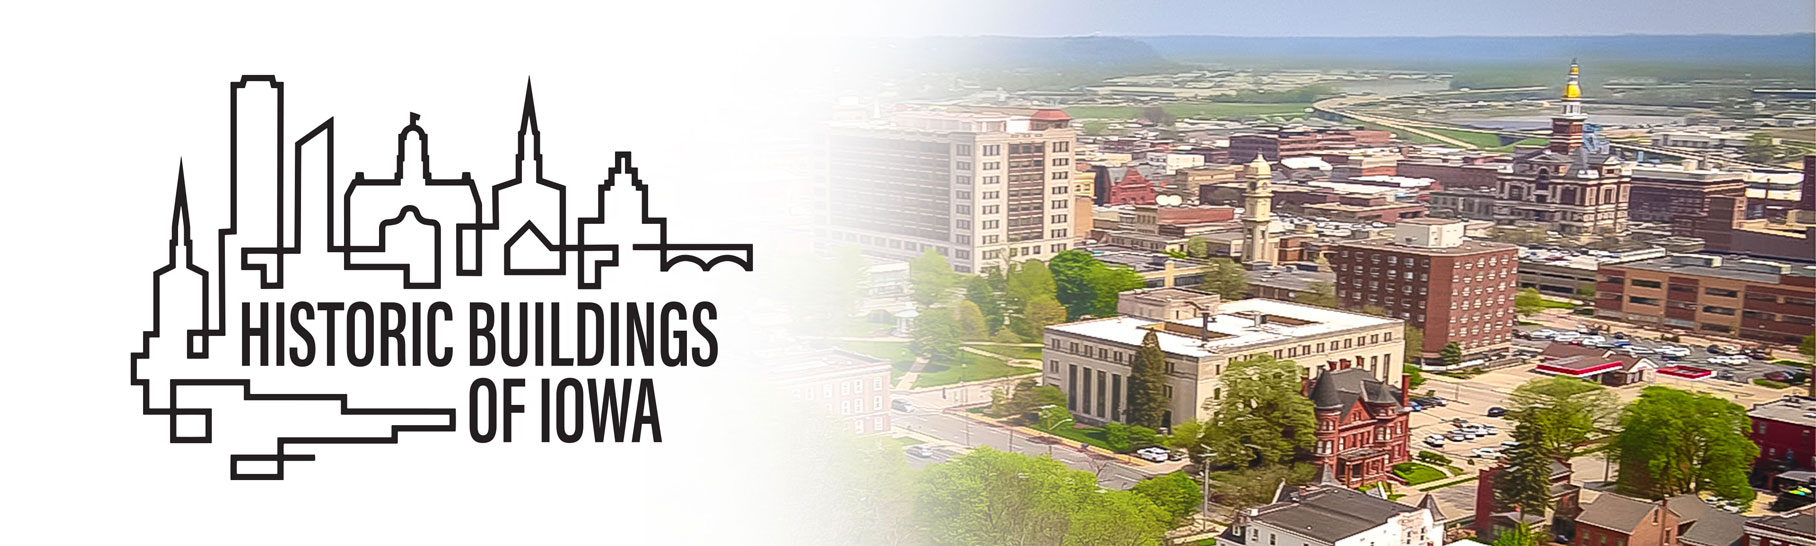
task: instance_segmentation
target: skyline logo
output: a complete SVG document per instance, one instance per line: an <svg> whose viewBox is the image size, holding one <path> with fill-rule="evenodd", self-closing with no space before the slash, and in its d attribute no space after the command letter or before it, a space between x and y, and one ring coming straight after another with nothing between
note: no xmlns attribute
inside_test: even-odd
<svg viewBox="0 0 1816 546"><path fill-rule="evenodd" d="M216 443L216 407L205 401L225 389L243 402L312 410L309 433L273 432L275 445L230 455L230 478L237 480L284 480L286 463L313 461L317 455L295 451L300 445L397 444L404 432L450 432L459 429L454 407L385 407L354 403L352 395L314 392L337 379L316 377L302 393L268 388L278 377L334 368L443 368L465 357L466 367L585 367L594 366L709 367L720 354L711 327L719 312L711 302L482 302L477 298L420 298L446 295L448 277L574 277L573 291L599 291L609 268L623 267L629 253L647 254L664 274L689 262L705 273L725 264L753 272L754 250L751 244L671 242L668 218L652 215L649 189L627 151L616 152L583 217L570 215L566 185L544 178L541 132L532 87L526 83L513 177L483 191L470 172L438 176L431 170L429 136L416 112L396 135L396 159L384 175L360 171L344 182L335 174L334 119L328 119L292 142L284 134L284 84L271 75L252 75L231 83L228 224L216 232L213 269L197 258L186 167L179 161L165 264L153 272L152 325L131 357L131 383L140 390L142 414L167 417L170 443ZM661 440L653 378L542 378L542 441L578 442L589 427L595 441ZM496 381L481 377L468 388L469 431L476 442L512 441L512 418L525 410L511 398L522 377ZM401 287L381 301L296 301L322 297L319 283L300 295L291 293L309 281L298 272L332 271L336 267L351 274L338 281ZM591 408L593 418L583 423L581 408ZM573 334L563 342L563 320Z"/></svg>

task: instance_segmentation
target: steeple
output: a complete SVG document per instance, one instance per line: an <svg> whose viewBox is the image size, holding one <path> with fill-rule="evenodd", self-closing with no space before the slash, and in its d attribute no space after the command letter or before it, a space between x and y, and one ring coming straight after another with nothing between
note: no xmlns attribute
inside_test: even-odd
<svg viewBox="0 0 1816 546"><path fill-rule="evenodd" d="M1553 119L1551 140L1548 147L1550 151L1562 154L1569 154L1582 147L1585 117L1581 108L1580 67L1574 58L1568 72L1566 85L1561 98L1561 110Z"/></svg>
<svg viewBox="0 0 1816 546"><path fill-rule="evenodd" d="M193 252L191 234L191 225L183 162L179 160L179 172L172 213L169 244L170 251L168 263L174 265L178 264L178 250L179 246L183 248L181 264L187 265L192 263Z"/></svg>
<svg viewBox="0 0 1816 546"><path fill-rule="evenodd" d="M402 184L425 181L431 177L427 150L426 133L419 125L420 115L411 111L409 124L398 134L397 179Z"/></svg>
<svg viewBox="0 0 1816 546"><path fill-rule="evenodd" d="M540 130L536 117L532 83L526 79L526 89L519 133L519 146L517 154L517 179L521 181L541 180Z"/></svg>

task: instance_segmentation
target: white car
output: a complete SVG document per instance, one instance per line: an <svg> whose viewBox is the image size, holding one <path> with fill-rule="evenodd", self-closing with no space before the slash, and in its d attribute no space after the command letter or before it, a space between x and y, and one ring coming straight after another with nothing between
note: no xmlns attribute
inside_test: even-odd
<svg viewBox="0 0 1816 546"><path fill-rule="evenodd" d="M915 445L906 446L905 451L908 456L919 458L931 458L933 455L933 451L927 445Z"/></svg>
<svg viewBox="0 0 1816 546"><path fill-rule="evenodd" d="M1472 455L1479 457L1493 459L1499 458L1503 456L1502 452L1498 449L1494 448L1477 448L1472 450Z"/></svg>
<svg viewBox="0 0 1816 546"><path fill-rule="evenodd" d="M1492 436L1498 434L1498 429L1491 425L1484 425L1485 435Z"/></svg>
<svg viewBox="0 0 1816 546"><path fill-rule="evenodd" d="M1569 331L1556 333L1552 338L1554 341L1563 342L1571 342L1583 338L1582 334L1575 332L1570 332Z"/></svg>
<svg viewBox="0 0 1816 546"><path fill-rule="evenodd" d="M1162 463L1167 462L1169 454L1167 450L1159 447L1149 447L1136 451L1138 457L1151 462Z"/></svg>
<svg viewBox="0 0 1816 546"><path fill-rule="evenodd" d="M1542 329L1529 333L1528 338L1536 340L1542 340L1551 339L1557 336L1560 333L1549 329Z"/></svg>
<svg viewBox="0 0 1816 546"><path fill-rule="evenodd" d="M1677 346L1662 346L1657 348L1657 352L1665 357L1674 358L1683 358L1688 356L1692 353L1688 348Z"/></svg>
<svg viewBox="0 0 1816 546"><path fill-rule="evenodd" d="M1445 443L1446 439L1442 436L1433 434L1428 436L1423 440L1425 444L1434 447L1442 447Z"/></svg>
<svg viewBox="0 0 1816 546"><path fill-rule="evenodd" d="M1599 346L1608 343L1608 339L1603 336L1597 335L1593 335L1580 338L1576 341L1581 345L1586 346Z"/></svg>
<svg viewBox="0 0 1816 546"><path fill-rule="evenodd" d="M1707 362L1711 364L1716 364L1732 366L1746 364L1750 360L1743 356L1735 355L1718 355L1707 358Z"/></svg>
<svg viewBox="0 0 1816 546"><path fill-rule="evenodd" d="M1617 351L1634 356L1647 355L1655 353L1655 351L1645 347L1631 345L1622 347Z"/></svg>

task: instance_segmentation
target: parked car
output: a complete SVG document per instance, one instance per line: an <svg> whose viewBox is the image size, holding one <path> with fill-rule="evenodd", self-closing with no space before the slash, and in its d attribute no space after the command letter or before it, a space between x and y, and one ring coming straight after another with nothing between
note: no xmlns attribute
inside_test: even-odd
<svg viewBox="0 0 1816 546"><path fill-rule="evenodd" d="M1628 338L1627 334L1620 332L1616 332L1612 334L1613 339L1623 340L1627 340Z"/></svg>
<svg viewBox="0 0 1816 546"><path fill-rule="evenodd" d="M1489 407L1485 414L1489 417L1501 417L1507 414L1507 410L1502 407L1497 406L1493 407Z"/></svg>
<svg viewBox="0 0 1816 546"><path fill-rule="evenodd" d="M1792 371L1776 370L1763 375L1764 379L1785 383L1800 383L1809 376L1805 373Z"/></svg>
<svg viewBox="0 0 1816 546"><path fill-rule="evenodd" d="M1168 461L1177 461L1186 459L1188 456L1188 452L1184 450L1172 450L1168 452Z"/></svg>
<svg viewBox="0 0 1816 546"><path fill-rule="evenodd" d="M1747 357L1736 355L1718 355L1707 358L1707 362L1711 364L1716 364L1730 366L1735 366L1748 363Z"/></svg>
<svg viewBox="0 0 1816 546"><path fill-rule="evenodd" d="M1415 412L1422 411L1425 409L1423 405L1413 400L1408 406L1409 410Z"/></svg>
<svg viewBox="0 0 1816 546"><path fill-rule="evenodd" d="M1426 437L1423 441L1426 445L1433 447L1442 447L1445 443L1445 439L1443 436L1434 434Z"/></svg>
<svg viewBox="0 0 1816 546"><path fill-rule="evenodd" d="M1537 340L1548 340L1558 335L1558 332L1548 329L1542 329L1527 333L1526 338Z"/></svg>
<svg viewBox="0 0 1816 546"><path fill-rule="evenodd" d="M1679 346L1662 346L1657 348L1658 353L1668 358L1676 359L1689 356L1691 352L1688 348Z"/></svg>
<svg viewBox="0 0 1816 546"><path fill-rule="evenodd" d="M905 449L905 453L909 456L919 458L930 458L933 456L933 452L931 448L925 445L921 445L920 444L907 446Z"/></svg>
<svg viewBox="0 0 1816 546"><path fill-rule="evenodd" d="M1723 355L1736 355L1741 353L1741 349L1737 346L1729 344L1712 344L1707 347L1708 352Z"/></svg>
<svg viewBox="0 0 1816 546"><path fill-rule="evenodd" d="M1654 354L1656 351L1645 347L1630 345L1629 346L1619 347L1618 350L1623 353L1634 356L1638 356Z"/></svg>
<svg viewBox="0 0 1816 546"><path fill-rule="evenodd" d="M1560 342L1571 342L1579 339L1583 337L1582 334L1575 332L1559 332L1552 337L1552 340Z"/></svg>
<svg viewBox="0 0 1816 546"><path fill-rule="evenodd" d="M1460 431L1453 431L1445 435L1445 438L1451 441L1459 442L1466 441L1470 439L1468 435Z"/></svg>
<svg viewBox="0 0 1816 546"><path fill-rule="evenodd" d="M1716 373L1715 378L1721 380L1726 380L1731 381L1735 380L1735 376L1733 372L1728 370L1723 370Z"/></svg>
<svg viewBox="0 0 1816 546"><path fill-rule="evenodd" d="M1773 358L1770 352L1764 348L1754 347L1743 350L1743 354L1749 358L1761 360L1770 360Z"/></svg>
<svg viewBox="0 0 1816 546"><path fill-rule="evenodd" d="M1504 441L1500 444L1502 448L1511 448L1518 447L1521 443L1513 439L1508 441Z"/></svg>
<svg viewBox="0 0 1816 546"><path fill-rule="evenodd" d="M1493 448L1476 448L1471 451L1473 456L1492 459L1499 458L1503 455L1500 450Z"/></svg>
<svg viewBox="0 0 1816 546"><path fill-rule="evenodd" d="M1169 459L1169 454L1166 449L1158 447L1147 447L1136 451L1137 456L1145 460L1152 462L1167 462Z"/></svg>
<svg viewBox="0 0 1816 546"><path fill-rule="evenodd" d="M893 399L891 402L891 407L898 411L910 413L914 412L916 408L912 402L906 399Z"/></svg>
<svg viewBox="0 0 1816 546"><path fill-rule="evenodd" d="M1492 425L1484 425L1485 434L1489 436L1498 435L1498 428Z"/></svg>

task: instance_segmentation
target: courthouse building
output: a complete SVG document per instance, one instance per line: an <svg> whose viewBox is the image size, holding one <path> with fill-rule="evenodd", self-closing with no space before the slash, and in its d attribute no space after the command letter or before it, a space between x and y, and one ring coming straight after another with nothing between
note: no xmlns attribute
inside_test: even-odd
<svg viewBox="0 0 1816 546"><path fill-rule="evenodd" d="M1152 288L1124 292L1119 299L1120 316L1085 320L1046 327L1043 384L1058 386L1067 396L1067 406L1081 422L1123 421L1127 405L1127 380L1144 336L1153 331L1166 355L1167 383L1164 389L1171 402L1163 422L1169 425L1185 420L1209 418L1207 403L1222 400L1221 375L1230 364L1263 355L1296 362L1309 380L1321 370L1334 368L1361 368L1371 378L1388 385L1400 385L1403 346L1401 321L1313 306L1255 298L1222 303L1216 294L1181 288Z"/></svg>

